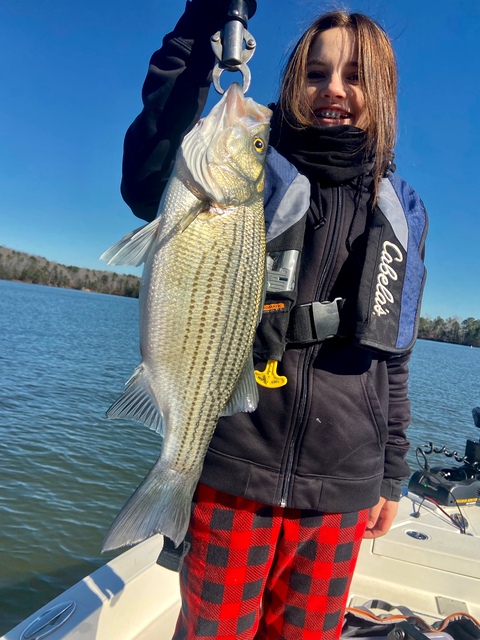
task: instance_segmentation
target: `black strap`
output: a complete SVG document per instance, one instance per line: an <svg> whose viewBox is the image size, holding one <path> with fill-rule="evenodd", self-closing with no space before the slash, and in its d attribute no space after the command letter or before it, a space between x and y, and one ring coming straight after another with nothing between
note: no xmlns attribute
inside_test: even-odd
<svg viewBox="0 0 480 640"><path fill-rule="evenodd" d="M174 544L168 537L164 536L164 544L156 563L170 570L178 572L181 570L184 559L189 550L190 550L191 544L184 539L177 548Z"/></svg>
<svg viewBox="0 0 480 640"><path fill-rule="evenodd" d="M315 301L297 306L292 309L287 337L288 342L293 344L304 345L318 343L335 336L339 335L340 315L345 299L338 298L330 302L327 301L323 302Z"/></svg>

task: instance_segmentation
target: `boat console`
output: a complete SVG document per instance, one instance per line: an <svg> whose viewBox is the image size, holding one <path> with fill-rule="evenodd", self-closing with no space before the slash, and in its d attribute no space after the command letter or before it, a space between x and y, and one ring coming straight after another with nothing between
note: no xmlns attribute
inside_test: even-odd
<svg viewBox="0 0 480 640"><path fill-rule="evenodd" d="M467 439L464 456L460 456L456 451L450 452L445 447L437 448L431 443L425 447L417 448L417 457L422 454L424 461L424 468L413 473L409 481L408 490L421 497L429 499L442 506L450 506L476 504L480 502L480 442ZM428 467L427 457L430 453L443 454L448 457L452 457L462 465ZM472 411L474 423L476 427L480 428L480 407L476 407Z"/></svg>

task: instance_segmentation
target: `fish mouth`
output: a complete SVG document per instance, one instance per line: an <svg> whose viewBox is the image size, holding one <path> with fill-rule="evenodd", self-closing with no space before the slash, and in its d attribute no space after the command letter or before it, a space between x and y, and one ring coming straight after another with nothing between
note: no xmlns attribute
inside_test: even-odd
<svg viewBox="0 0 480 640"><path fill-rule="evenodd" d="M225 105L224 107L226 116L230 116L234 115L239 118L247 116L246 101L240 84L236 83L232 83L227 90L224 97Z"/></svg>
<svg viewBox="0 0 480 640"><path fill-rule="evenodd" d="M214 106L206 118L204 118L202 129L202 134L215 133L222 129L233 126L241 119L250 118L261 124L268 122L272 115L272 111L266 107L257 103L251 98L246 98L240 83L234 82L227 89L218 104Z"/></svg>

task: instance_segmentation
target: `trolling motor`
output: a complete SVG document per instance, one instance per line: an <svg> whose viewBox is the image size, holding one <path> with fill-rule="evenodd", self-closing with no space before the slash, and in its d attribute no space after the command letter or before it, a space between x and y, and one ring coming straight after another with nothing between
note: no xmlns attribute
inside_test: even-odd
<svg viewBox="0 0 480 640"><path fill-rule="evenodd" d="M460 456L456 451L450 452L445 447L437 448L431 443L422 447L417 448L417 453L423 456L425 464L424 468L412 474L408 487L409 491L425 498L429 498L438 504L444 506L454 506L472 504L480 504L480 442L467 439L464 456ZM464 463L460 466L444 467L429 467L426 456L432 453L443 454L448 457L453 457L457 462ZM475 407L472 411L473 420L476 427L480 429L480 407Z"/></svg>
<svg viewBox="0 0 480 640"><path fill-rule="evenodd" d="M253 55L256 47L255 39L247 30L249 18L253 16L257 8L256 0L231 0L224 27L211 37L211 45L216 57L216 61L213 72L213 84L218 93L223 95L224 91L220 83L220 77L224 70L234 72L239 71L243 77L243 94L248 90L251 80L251 74L247 64Z"/></svg>

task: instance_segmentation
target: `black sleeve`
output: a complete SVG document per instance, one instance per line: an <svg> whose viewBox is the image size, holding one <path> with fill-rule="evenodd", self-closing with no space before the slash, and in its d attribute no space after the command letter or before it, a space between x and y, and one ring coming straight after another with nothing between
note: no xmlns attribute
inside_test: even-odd
<svg viewBox="0 0 480 640"><path fill-rule="evenodd" d="M410 445L407 438L406 431L410 423L411 414L408 396L408 389L409 363L411 351L399 356L391 356L387 361L389 385L389 397L388 436L385 452L384 480L382 486L381 495L390 500L400 500L401 480L407 478L410 473L409 467L405 459Z"/></svg>
<svg viewBox="0 0 480 640"><path fill-rule="evenodd" d="M206 102L211 81L211 72L215 60L209 39L221 26L225 13L221 0L194 0L187 2L185 11L173 31L165 36L162 47L153 54L142 90L143 109L127 131L124 144L121 192L124 199L136 216L148 221L155 219L161 196L173 167L176 153L184 136L198 120Z"/></svg>

